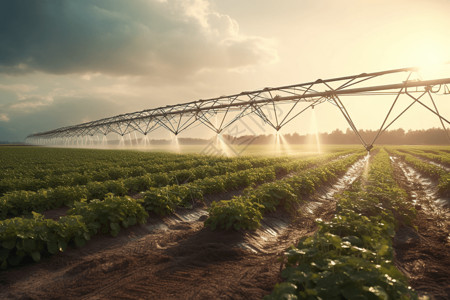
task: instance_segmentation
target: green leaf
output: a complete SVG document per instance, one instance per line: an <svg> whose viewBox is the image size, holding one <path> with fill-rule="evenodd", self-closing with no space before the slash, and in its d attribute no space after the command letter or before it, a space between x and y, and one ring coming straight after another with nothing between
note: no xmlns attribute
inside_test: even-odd
<svg viewBox="0 0 450 300"><path fill-rule="evenodd" d="M48 251L50 254L54 254L58 252L59 248L58 249L58 244L56 240L52 240L47 242L47 247Z"/></svg>
<svg viewBox="0 0 450 300"><path fill-rule="evenodd" d="M295 295L297 287L294 284L286 282L282 282L284 283L277 284L273 292L270 296L269 296L264 299L276 299L291 300L295 300L299 298Z"/></svg>
<svg viewBox="0 0 450 300"><path fill-rule="evenodd" d="M6 240L2 242L2 246L7 249L11 250L12 249L16 246L16 239L9 239L11 240Z"/></svg>
<svg viewBox="0 0 450 300"><path fill-rule="evenodd" d="M12 265L12 266L16 266L22 261L23 257L23 255L19 255L15 254L17 255L13 255L8 258L8 263Z"/></svg>
<svg viewBox="0 0 450 300"><path fill-rule="evenodd" d="M35 240L31 239L24 239L23 242L23 250L27 252L32 252L36 250L36 244Z"/></svg>
<svg viewBox="0 0 450 300"><path fill-rule="evenodd" d="M136 218L137 217L132 216L128 218L128 225L131 226L135 225L137 221Z"/></svg>
<svg viewBox="0 0 450 300"><path fill-rule="evenodd" d="M377 296L379 300L380 299L383 300L388 300L389 298L388 294L386 292L382 287L378 286L374 286L372 287L367 288L365 287L364 289L373 294Z"/></svg>
<svg viewBox="0 0 450 300"><path fill-rule="evenodd" d="M120 225L118 223L112 222L114 223L110 223L110 227L112 231L117 232L121 231L120 230Z"/></svg>
<svg viewBox="0 0 450 300"><path fill-rule="evenodd" d="M377 252L378 255L383 256L387 255L389 252L389 246L387 245L382 245Z"/></svg>
<svg viewBox="0 0 450 300"><path fill-rule="evenodd" d="M60 252L64 252L66 250L67 246L67 242L63 240L59 240L58 242L59 250Z"/></svg>
<svg viewBox="0 0 450 300"><path fill-rule="evenodd" d="M74 240L75 244L77 247L81 247L85 245L86 244L86 240L81 237L77 236L76 236Z"/></svg>
<svg viewBox="0 0 450 300"><path fill-rule="evenodd" d="M31 254L32 257L35 262L39 262L41 258L40 252L36 251L33 251Z"/></svg>
<svg viewBox="0 0 450 300"><path fill-rule="evenodd" d="M10 251L10 250L4 248L0 248L0 260L6 260L8 258Z"/></svg>

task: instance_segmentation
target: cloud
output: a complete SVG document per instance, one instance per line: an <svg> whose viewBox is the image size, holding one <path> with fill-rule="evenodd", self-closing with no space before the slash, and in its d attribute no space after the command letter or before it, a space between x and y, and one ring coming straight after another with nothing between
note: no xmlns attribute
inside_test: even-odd
<svg viewBox="0 0 450 300"><path fill-rule="evenodd" d="M116 103L107 99L100 98L72 97L55 97L52 101L46 102L41 99L35 98L26 99L18 102L9 107L6 113L0 113L0 120L5 126L0 126L0 141L23 141L26 136L32 133L45 131L57 128L63 125L75 125L83 121L88 121L106 117L124 110L121 104ZM24 103L25 108L19 108L15 106L18 103Z"/></svg>
<svg viewBox="0 0 450 300"><path fill-rule="evenodd" d="M237 22L228 16L214 11L206 0L169 0L165 1L149 0L122 1L116 0L79 0L75 1L65 0L60 1L42 0L6 0L0 2L0 72L7 74L23 74L38 71L55 74L72 74L101 73L115 76L130 75L141 75L160 77L186 76L204 69L222 69L248 67L252 65L269 63L277 60L277 54L271 41L260 37L242 35Z"/></svg>
<svg viewBox="0 0 450 300"><path fill-rule="evenodd" d="M4 113L0 113L0 121L3 122L8 122L10 119L8 115Z"/></svg>
<svg viewBox="0 0 450 300"><path fill-rule="evenodd" d="M34 96L35 97L25 98L10 104L6 106L6 110L14 112L19 111L23 113L30 113L41 107L45 107L49 105L53 102L53 98L52 97Z"/></svg>

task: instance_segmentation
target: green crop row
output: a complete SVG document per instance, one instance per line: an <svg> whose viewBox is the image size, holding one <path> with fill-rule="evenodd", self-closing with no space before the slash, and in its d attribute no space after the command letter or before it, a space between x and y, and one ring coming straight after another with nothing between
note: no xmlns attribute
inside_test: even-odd
<svg viewBox="0 0 450 300"><path fill-rule="evenodd" d="M329 222L318 220L318 230L313 236L301 239L296 247L292 246L285 255L284 260L285 268L282 272L282 277L287 281L276 285L271 295L265 297L266 300L273 299L417 299L417 295L410 288L405 277L394 265L394 253L392 245L392 239L395 233L395 227L402 223L410 223L415 215L414 207L406 202L406 193L398 187L393 177L393 169L390 163L388 154L382 149L373 159L371 163L366 186L362 186L360 181L354 184L352 189L338 196L337 215Z"/></svg>
<svg viewBox="0 0 450 300"><path fill-rule="evenodd" d="M99 232L110 233L114 236L123 228L139 223L144 224L148 215L139 202L128 197L115 197L111 195L102 201L94 200L89 203L79 202L70 210L68 216L61 217L58 221L46 219L41 215L33 212L32 218L22 218L18 217L0 221L0 266L3 270L8 267L17 265L28 258L38 262L44 254L44 256L64 251L70 245L79 247L84 245L86 241Z"/></svg>
<svg viewBox="0 0 450 300"><path fill-rule="evenodd" d="M100 182L139 176L156 173L187 169L194 169L200 166L208 167L233 163L244 166L250 164L254 165L261 161L278 161L285 158L274 158L268 159L251 157L237 158L213 157L191 154L178 155L167 153L153 153L113 150L62 149L29 147L1 147L0 152L0 164L2 168L0 175L0 196L7 192L23 190L30 191L61 186L69 186L84 185L92 181ZM335 148L333 152L343 151L343 149Z"/></svg>
<svg viewBox="0 0 450 300"><path fill-rule="evenodd" d="M62 217L57 221L45 219L40 214L33 212L30 218L12 218L0 222L0 263L3 269L10 265L17 265L26 258L30 258L36 261L40 260L41 256L53 254L59 251L64 251L68 244L81 246L94 235L99 232L117 235L122 227L126 227L139 223L144 223L148 216L145 209L161 214L172 212L176 206L185 205L190 196L201 200L204 194L223 191L275 179L277 174L285 174L311 165L339 154L333 154L324 157L307 160L299 160L278 165L240 171L194 181L185 185L175 185L152 189L144 194L144 200L135 200L128 197L118 197L111 194L101 201L96 199L89 202L73 200L74 202L66 217ZM63 199L63 192L83 192L79 190L74 191L75 187L68 187L62 191L61 187L56 189ZM55 193L52 198L59 199ZM34 202L30 198L30 203Z"/></svg>
<svg viewBox="0 0 450 300"><path fill-rule="evenodd" d="M205 195L234 190L267 181L276 179L276 174L275 167L261 167L263 168L244 170L223 175L197 180L184 185L174 185L161 188L151 188L142 194L144 201L144 206L148 211L152 211L160 215L165 215L173 212L177 206L190 206L195 201L202 201Z"/></svg>
<svg viewBox="0 0 450 300"><path fill-rule="evenodd" d="M440 196L446 197L450 197L450 174L442 168L438 166L433 165L415 157L413 155L395 150L388 150L393 154L402 158L406 163L410 164L413 168L422 173L438 181L438 192Z"/></svg>
<svg viewBox="0 0 450 300"><path fill-rule="evenodd" d="M103 199L107 193L112 193L119 196L141 192L153 187L162 187L171 184L180 184L207 177L210 177L238 170L242 170L261 167L273 164L281 164L286 162L288 158L281 158L265 159L257 158L259 159L236 160L206 166L202 165L189 169L177 170L166 173L158 173L101 182L90 182L83 186L60 186L55 188L41 189L36 192L30 191L20 191L8 192L0 198L0 218L15 217L31 213L31 211L39 212L60 207L63 205L71 205L74 201L78 201L84 198L89 200L94 199Z"/></svg>
<svg viewBox="0 0 450 300"><path fill-rule="evenodd" d="M94 235L99 231L103 233L109 232L113 235L117 234L121 228L133 225L138 221L142 223L147 217L146 209L162 215L173 211L176 206L185 205L188 199L202 199L203 195L210 192L237 188L266 180L274 180L276 175L275 170L279 172L288 171L294 167L284 166L280 167L268 167L256 169L244 170L201 180L197 180L190 184L168 186L160 188L153 188L143 194L144 198L142 202L126 197L114 197L110 194L102 201L96 199L89 202L83 201L74 201L72 207L67 214L77 216L77 224L81 226L78 235L70 236L65 240L66 244L72 242L79 246L83 245L83 237ZM52 246L55 242L59 244L63 243L59 237L52 234L52 228L64 227L67 217L63 217L58 221L44 220L41 215L33 212L33 218L14 218L0 221L0 240L4 246L0 253L2 267L18 264L24 258L28 256L37 261L42 253L54 253ZM33 240L33 247L24 252L20 245L21 241L20 236ZM300 162L288 164L291 165L306 166L307 163ZM30 198L30 204L39 205ZM40 232L36 232L30 228L38 228ZM11 239L18 240L17 244L10 241ZM56 189L60 194L62 187ZM61 252L66 247L59 247ZM66 191L75 188L69 187ZM29 231L29 235L23 234ZM210 184L215 184L212 188Z"/></svg>
<svg viewBox="0 0 450 300"><path fill-rule="evenodd" d="M239 170L246 168L258 166L262 163L268 164L272 161L288 160L285 158L253 158L247 157L243 159L220 157L208 157L190 154L186 155L178 155L158 153L145 153L125 151L119 151L112 153L123 159L119 160L107 151L96 150L27 148L27 152L23 153L22 149L16 149L18 154L2 148L0 159L2 170L0 174L0 195L10 191L16 191L20 190L35 191L45 188L54 188L60 186L69 186L84 185L92 181L100 182L140 176L150 174L175 171L180 170L195 169L202 166L205 168L232 165ZM54 155L46 159L53 159L58 163L49 163L43 166L41 154L48 152ZM65 151L75 156L68 158ZM28 160L26 155L34 154ZM79 155L83 152L87 155Z"/></svg>
<svg viewBox="0 0 450 300"><path fill-rule="evenodd" d="M437 152L428 152L423 150L415 149L410 149L406 148L408 149L398 149L399 151L418 156L432 161L441 164L445 166L450 167L450 155L449 153L441 152L435 153Z"/></svg>
<svg viewBox="0 0 450 300"><path fill-rule="evenodd" d="M85 173L101 171L112 167L125 168L133 168L143 166L147 172L159 172L164 171L164 164L174 165L181 164L194 160L209 162L225 162L231 160L223 157L211 157L207 160L204 156L192 154L179 155L168 153L164 153L112 150L65 149L33 147L1 147L0 163L3 168L0 178L23 177L41 178L48 175L61 175L74 172L81 173Z"/></svg>
<svg viewBox="0 0 450 300"><path fill-rule="evenodd" d="M288 210L308 196L313 194L319 186L331 181L339 175L344 173L351 164L362 157L363 153L360 152L345 158L319 165L312 169L305 170L293 176L274 182L263 184L255 189L247 190L243 195L235 197L230 200L224 200L217 202L213 202L209 210L209 216L204 224L212 229L254 229L259 227L263 214L268 211L275 211L280 205Z"/></svg>
<svg viewBox="0 0 450 300"><path fill-rule="evenodd" d="M254 169L245 170L207 178L196 180L184 185L174 185L161 188L152 188L148 191L143 193L144 206L148 211L152 211L160 215L168 214L173 212L177 206L191 206L192 202L202 200L205 195L216 194L252 186L251 190L255 192L254 185L274 180L279 176L297 172L304 170L313 166L317 166L325 163L329 160L344 156L354 151L352 150L339 153L330 154L308 159L301 159L275 165Z"/></svg>
<svg viewBox="0 0 450 300"><path fill-rule="evenodd" d="M82 170L60 173L64 166L59 169L53 165L51 168L45 168L34 173L33 176L26 176L22 174L15 175L11 174L8 176L0 179L0 195L10 191L24 190L31 191L35 191L45 188L54 188L60 186L69 186L84 185L92 181L96 181L101 182L109 180L114 180L156 173L167 172L186 169L202 166L210 166L216 164L224 164L236 162L237 160L218 158L213 158L209 159L196 157L191 157L191 155L185 155L185 159L181 161L178 159L161 157L161 159L145 163L145 160L139 166L126 167L114 165L113 161L106 163L97 163L91 160L85 162L79 161L79 165L83 165ZM8 174L7 168L2 174Z"/></svg>
<svg viewBox="0 0 450 300"><path fill-rule="evenodd" d="M0 267L5 268L16 265L25 260L32 260L39 261L41 257L64 251L68 245L81 246L94 235L100 232L117 235L120 229L139 223L144 223L148 216L144 206L151 211L156 211L150 207L154 201L161 202L169 186L159 189L160 194L153 199L148 194L141 200L136 200L129 197L120 197L108 194L104 200L80 201L75 201L68 213L68 216L62 217L57 221L43 218L40 214L33 212L31 217L18 217L0 221ZM171 191L171 193L177 192L179 199L174 201L179 204L185 203L187 194L196 192L199 198L205 193L218 191L210 187L211 183L221 183L214 188L234 188L274 179L276 175L284 174L307 167L313 163L322 163L327 159L338 157L343 153L328 155L324 157L307 160L300 160L292 162L285 162L272 166L240 171L194 181L185 185L177 185L178 190ZM67 187L67 190L58 190L60 197L64 197L64 193L71 193L75 187ZM51 197L59 198L56 194ZM169 202L175 198L169 198Z"/></svg>

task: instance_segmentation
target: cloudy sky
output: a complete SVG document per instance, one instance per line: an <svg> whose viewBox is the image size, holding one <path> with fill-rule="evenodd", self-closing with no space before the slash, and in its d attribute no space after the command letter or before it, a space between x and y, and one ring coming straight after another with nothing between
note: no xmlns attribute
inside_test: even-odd
<svg viewBox="0 0 450 300"><path fill-rule="evenodd" d="M374 71L419 65L450 60L450 1L388 0L286 0L282 1L254 0L241 1L235 0L77 0L2 0L0 4L0 141L21 141L29 134L133 111L262 88ZM409 113L401 125L407 129L427 128L439 126L437 120L424 110ZM330 131L338 127L346 129L345 121L335 108L329 107L318 115L320 131ZM373 128L377 125L361 112L360 128ZM437 99L443 113L450 111L449 100Z"/></svg>

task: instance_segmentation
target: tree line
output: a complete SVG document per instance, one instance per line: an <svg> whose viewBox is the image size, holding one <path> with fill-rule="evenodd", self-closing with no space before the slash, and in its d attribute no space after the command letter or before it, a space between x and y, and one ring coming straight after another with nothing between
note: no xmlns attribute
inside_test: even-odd
<svg viewBox="0 0 450 300"><path fill-rule="evenodd" d="M406 131L403 129L389 130L382 133L376 141L376 144L397 145L449 145L450 141L445 131L439 128L432 128L423 130L410 130ZM330 133L319 133L318 137L321 144L356 144L361 142L358 137L349 127L344 133L341 129L337 129ZM273 134L269 135L248 136L233 137L225 134L224 137L228 142L235 144L248 144L249 140L253 144L266 144L273 143L275 138ZM283 135L284 140L290 144L308 144L316 142L316 135L311 134L301 135L297 133ZM365 141L370 143L377 136L378 130L360 130L359 133ZM450 136L450 131L448 128L447 132Z"/></svg>

